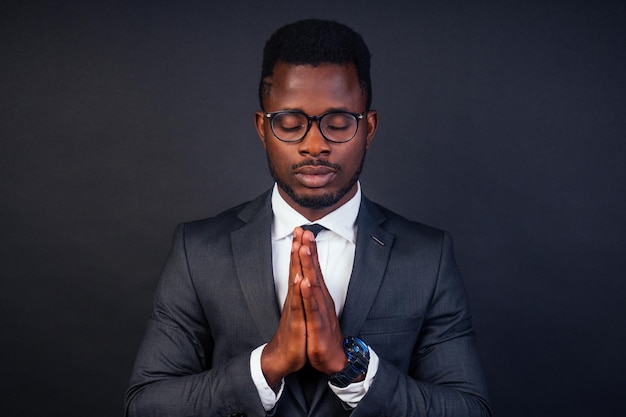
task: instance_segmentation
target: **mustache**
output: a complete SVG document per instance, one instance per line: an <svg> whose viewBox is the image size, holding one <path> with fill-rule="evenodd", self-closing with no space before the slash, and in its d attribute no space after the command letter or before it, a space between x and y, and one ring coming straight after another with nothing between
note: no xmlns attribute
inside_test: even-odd
<svg viewBox="0 0 626 417"><path fill-rule="evenodd" d="M322 166L329 167L339 172L342 171L342 167L340 165L331 163L325 160L319 159L314 159L310 158L292 165L293 170L301 168L307 166Z"/></svg>

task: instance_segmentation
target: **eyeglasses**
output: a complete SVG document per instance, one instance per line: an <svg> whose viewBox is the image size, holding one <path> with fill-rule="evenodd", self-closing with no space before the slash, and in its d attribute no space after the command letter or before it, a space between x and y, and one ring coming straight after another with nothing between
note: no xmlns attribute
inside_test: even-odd
<svg viewBox="0 0 626 417"><path fill-rule="evenodd" d="M317 121L319 126L320 131L324 138L331 142L342 143L350 141L357 133L359 121L363 118L366 112L360 113L353 113L345 111L330 111L318 116L309 116L303 112L298 110L285 110L267 113L264 115L269 119L272 132L277 139L284 142L297 142L303 139L309 131L313 121Z"/></svg>

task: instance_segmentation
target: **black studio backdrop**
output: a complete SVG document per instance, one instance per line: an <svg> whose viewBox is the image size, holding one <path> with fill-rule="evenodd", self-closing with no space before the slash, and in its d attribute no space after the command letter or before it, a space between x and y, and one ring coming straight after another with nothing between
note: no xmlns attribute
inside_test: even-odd
<svg viewBox="0 0 626 417"><path fill-rule="evenodd" d="M622 393L626 372L625 196L626 8L618 1L524 2L325 2L305 3L290 2L146 2L27 2L0 6L0 272L1 414L8 416L114 416L122 414L122 397L150 309L152 296L176 223L212 215L252 198L271 186L263 151L252 124L263 43L276 27L303 17L334 18L350 25L363 34L373 53L374 106L380 113L380 127L361 178L365 194L403 215L451 231L466 283L495 413L504 417L613 416L623 409Z"/></svg>

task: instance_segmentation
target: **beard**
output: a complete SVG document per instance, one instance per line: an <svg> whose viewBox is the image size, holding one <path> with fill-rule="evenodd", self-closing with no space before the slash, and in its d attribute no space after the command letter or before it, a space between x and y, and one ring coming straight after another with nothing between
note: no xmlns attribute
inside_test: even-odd
<svg viewBox="0 0 626 417"><path fill-rule="evenodd" d="M365 156L365 151L353 176L347 184L334 193L330 192L321 195L309 197L297 194L290 186L281 179L268 155L267 155L270 174L277 184L295 203L304 208L311 209L322 209L334 206L352 189L358 180L364 164ZM343 171L341 166L327 162L323 160L308 159L291 167L294 170L300 167L307 166L328 166L333 168L339 172Z"/></svg>

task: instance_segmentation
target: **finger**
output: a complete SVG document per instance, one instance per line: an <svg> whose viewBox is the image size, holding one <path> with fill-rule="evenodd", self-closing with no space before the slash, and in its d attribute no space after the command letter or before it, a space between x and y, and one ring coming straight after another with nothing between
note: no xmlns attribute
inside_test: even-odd
<svg viewBox="0 0 626 417"><path fill-rule="evenodd" d="M290 255L289 276L289 283L290 285L294 282L296 275L300 275L302 277L303 275L299 252L302 245L301 243L302 235L302 229L298 227L294 231L294 235L292 241L291 251Z"/></svg>
<svg viewBox="0 0 626 417"><path fill-rule="evenodd" d="M319 285L318 279L323 280L318 258L317 247L314 234L309 231L304 231L301 241L302 243L302 247L299 252L300 256L300 261L304 277L310 279L312 285Z"/></svg>
<svg viewBox="0 0 626 417"><path fill-rule="evenodd" d="M289 286L287 297L285 304L290 306L290 311L301 310L303 309L302 299L301 284L303 277L298 273L290 283Z"/></svg>
<svg viewBox="0 0 626 417"><path fill-rule="evenodd" d="M284 304L290 308L287 314L294 314L296 319L304 319L304 312L302 300L302 296L300 288L303 277L300 261L299 251L301 247L300 240L300 236L294 236L294 240L292 241L291 256L289 271L289 279L287 296Z"/></svg>
<svg viewBox="0 0 626 417"><path fill-rule="evenodd" d="M332 304L332 298L320 284L323 283L323 278L319 269L315 267L313 257L309 245L303 245L300 248L299 252L304 276L300 286L307 325L313 328L318 328L326 322L326 317L329 313L329 305L328 298ZM334 315L334 306L331 311Z"/></svg>
<svg viewBox="0 0 626 417"><path fill-rule="evenodd" d="M299 251L300 255L300 260L304 277L314 289L320 292L316 297L317 302L325 304L325 311L331 311L334 315L335 311L334 302L325 283L319 262L316 242L314 236L311 232L306 231L303 235L302 242L302 246Z"/></svg>

